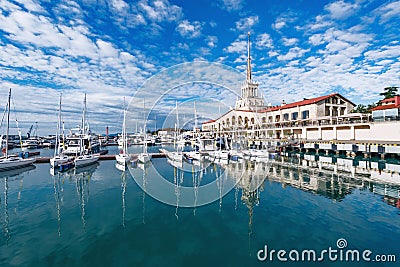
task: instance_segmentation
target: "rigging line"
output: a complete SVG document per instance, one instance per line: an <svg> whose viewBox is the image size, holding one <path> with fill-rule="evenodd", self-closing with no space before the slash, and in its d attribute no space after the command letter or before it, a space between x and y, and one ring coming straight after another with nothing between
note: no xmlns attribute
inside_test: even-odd
<svg viewBox="0 0 400 267"><path fill-rule="evenodd" d="M3 123L4 119L7 112L7 104L4 109L3 115L0 123L0 130Z"/></svg>
<svg viewBox="0 0 400 267"><path fill-rule="evenodd" d="M14 101L12 97L11 100L13 107L13 111L15 112L13 112L15 115L16 126L18 130L18 133L20 141L20 146L22 150L22 139L21 130L19 126L19 123L17 118L17 114Z"/></svg>

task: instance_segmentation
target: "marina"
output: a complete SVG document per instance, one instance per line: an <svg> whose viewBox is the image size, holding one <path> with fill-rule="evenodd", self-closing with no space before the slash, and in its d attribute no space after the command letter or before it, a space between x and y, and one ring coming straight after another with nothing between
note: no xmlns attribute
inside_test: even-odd
<svg viewBox="0 0 400 267"><path fill-rule="evenodd" d="M258 265L256 254L266 244L278 248L294 248L292 244L300 242L307 248L322 249L335 243L338 238L343 237L355 248L367 248L377 253L397 254L398 237L400 233L398 222L400 203L400 183L391 181L384 182L364 172L351 174L352 165L336 160L337 170L330 166L326 158L304 155L272 158L270 162L240 161L209 163L194 172L184 170L194 165L184 162L183 168L173 167L166 158L153 158L150 165L139 165L123 173L115 167L115 160L100 161L87 167L49 174L49 163L1 173L4 193L1 200L2 235L0 245L0 264L14 266L39 265L43 266L82 264L86 266L110 265L141 266L169 265L184 266L190 263L199 266L218 263L231 266ZM200 187L208 184L214 185L218 200L204 206L185 208L184 186ZM174 205L166 205L154 199L142 191L141 186L149 188L156 187L155 172L162 172L167 180L175 185ZM218 197L220 190L231 184L233 188L228 194ZM392 166L387 163L380 173L393 173ZM52 155L52 150L42 150L41 155ZM340 262L326 262L331 266L343 266ZM200 189L197 196L199 202L204 195ZM118 150L110 148L110 154L116 154ZM155 147L149 149L149 154L157 151ZM369 170L378 172L379 165ZM138 146L133 148L139 152L143 149ZM190 201L197 201L193 194ZM97 254L95 258L88 255Z"/></svg>
<svg viewBox="0 0 400 267"><path fill-rule="evenodd" d="M0 5L0 81L0 105L4 107L0 123L0 266L88 266L234 266L365 266L394 267L400 260L400 92L399 79L400 65L399 20L400 0L246 1L241 0L193 1L158 0L122 1L25 1L1 0Z"/></svg>

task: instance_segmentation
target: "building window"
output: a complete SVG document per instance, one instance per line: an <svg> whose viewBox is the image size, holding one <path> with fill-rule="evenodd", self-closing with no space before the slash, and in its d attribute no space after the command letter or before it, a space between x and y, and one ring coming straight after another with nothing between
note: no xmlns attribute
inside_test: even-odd
<svg viewBox="0 0 400 267"><path fill-rule="evenodd" d="M275 122L279 122L280 120L280 115L276 115L275 118Z"/></svg>
<svg viewBox="0 0 400 267"><path fill-rule="evenodd" d="M287 113L283 114L283 119L284 121L288 121L289 119L289 115L290 114Z"/></svg>
<svg viewBox="0 0 400 267"><path fill-rule="evenodd" d="M293 114L292 112L292 120L297 120L298 118L298 112L294 112Z"/></svg>
<svg viewBox="0 0 400 267"><path fill-rule="evenodd" d="M309 117L309 110L306 110L302 112L302 119L308 119Z"/></svg>
<svg viewBox="0 0 400 267"><path fill-rule="evenodd" d="M325 116L330 116L330 107L325 107Z"/></svg>

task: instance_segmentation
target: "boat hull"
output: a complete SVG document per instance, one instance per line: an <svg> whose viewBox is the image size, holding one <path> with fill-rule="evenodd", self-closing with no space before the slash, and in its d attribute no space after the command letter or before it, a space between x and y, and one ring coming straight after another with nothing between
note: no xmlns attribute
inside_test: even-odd
<svg viewBox="0 0 400 267"><path fill-rule="evenodd" d="M23 159L18 157L14 158L15 157L8 157L10 158L5 158L0 160L0 171L12 170L13 169L22 168L31 165L35 162L35 159L33 158L29 159Z"/></svg>
<svg viewBox="0 0 400 267"><path fill-rule="evenodd" d="M76 157L74 162L75 164L75 168L83 167L94 163L98 161L99 159L99 155L84 155Z"/></svg>
<svg viewBox="0 0 400 267"><path fill-rule="evenodd" d="M145 153L142 153L138 155L138 160L139 162L144 163L150 162L151 158L149 154Z"/></svg>

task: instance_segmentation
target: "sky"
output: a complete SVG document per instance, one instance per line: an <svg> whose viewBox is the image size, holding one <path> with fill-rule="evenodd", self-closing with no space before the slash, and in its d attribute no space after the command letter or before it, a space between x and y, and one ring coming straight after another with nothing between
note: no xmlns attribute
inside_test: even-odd
<svg viewBox="0 0 400 267"><path fill-rule="evenodd" d="M31 125L38 121L38 134L55 134L59 97L62 92L63 120L67 128L80 124L84 94L87 94L87 113L91 128L98 133L104 133L107 125L112 133L121 131L124 97L130 111L138 113L131 116L131 121L142 121L143 114L147 112L148 128L174 125L172 118L166 124L166 117L175 117L174 107L178 104L179 118L183 124L193 119L194 105L200 123L206 119L215 118L233 106L241 83L245 78L247 50L247 33L250 32L253 79L257 81L267 103L278 104L283 100L290 102L337 92L357 104L367 104L378 101L384 88L390 86L400 86L400 1L351 0L347 1L301 0L297 1L283 0L258 1L254 0L176 1L168 0L79 0L75 1L27 0L22 1L0 0L0 105L5 106L9 87L12 88L12 119L17 120L23 133L27 132ZM208 65L207 71L200 66L198 62ZM156 101L161 94L162 101Z"/></svg>

